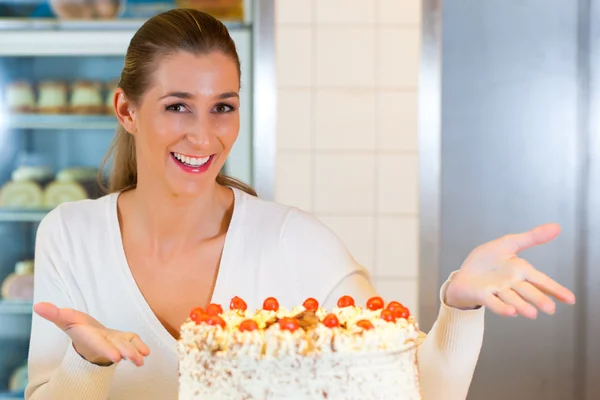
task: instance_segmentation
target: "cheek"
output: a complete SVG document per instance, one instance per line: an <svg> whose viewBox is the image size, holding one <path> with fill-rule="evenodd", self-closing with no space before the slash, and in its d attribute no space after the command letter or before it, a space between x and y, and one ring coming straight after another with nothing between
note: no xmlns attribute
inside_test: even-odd
<svg viewBox="0 0 600 400"><path fill-rule="evenodd" d="M147 145L145 146L153 151L161 151L179 137L184 136L186 131L185 125L181 118L174 118L168 114L160 113L155 113L152 115L146 115L142 118L143 124L139 126L139 132L143 132L141 140Z"/></svg>
<svg viewBox="0 0 600 400"><path fill-rule="evenodd" d="M237 138L239 133L240 123L239 118L236 114L235 116L219 121L216 126L217 135L220 141L227 150L230 150Z"/></svg>

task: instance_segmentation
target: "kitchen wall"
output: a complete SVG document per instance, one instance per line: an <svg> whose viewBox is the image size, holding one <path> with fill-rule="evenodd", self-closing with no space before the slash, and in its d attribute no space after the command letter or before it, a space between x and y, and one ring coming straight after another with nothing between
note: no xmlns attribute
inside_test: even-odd
<svg viewBox="0 0 600 400"><path fill-rule="evenodd" d="M277 0L276 5L276 53L278 92L276 186L276 200L314 213L340 237L358 261L370 270L377 288L383 295L404 302L416 315L418 304L418 169L417 134L417 91L420 50L420 0Z"/></svg>

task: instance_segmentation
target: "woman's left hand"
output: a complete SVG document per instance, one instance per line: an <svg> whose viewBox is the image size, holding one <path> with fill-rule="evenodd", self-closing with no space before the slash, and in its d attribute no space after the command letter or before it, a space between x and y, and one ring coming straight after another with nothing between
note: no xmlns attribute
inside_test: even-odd
<svg viewBox="0 0 600 400"><path fill-rule="evenodd" d="M451 307L463 309L472 309L483 305L501 316L515 316L519 314L532 319L537 318L537 308L548 314L554 314L555 304L550 296L566 303L575 304L575 297L572 292L536 269L525 260L518 257L519 253L531 247L546 243L557 237L561 228L556 224L546 224L524 233L508 235L482 245L471 252L451 281L446 291L445 304Z"/></svg>

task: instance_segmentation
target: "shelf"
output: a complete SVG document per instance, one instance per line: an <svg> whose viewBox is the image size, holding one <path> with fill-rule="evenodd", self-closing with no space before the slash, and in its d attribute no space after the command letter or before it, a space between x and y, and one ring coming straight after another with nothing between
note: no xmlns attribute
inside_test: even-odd
<svg viewBox="0 0 600 400"><path fill-rule="evenodd" d="M0 300L0 339L7 339L28 340L31 331L32 303L30 302L23 302Z"/></svg>
<svg viewBox="0 0 600 400"><path fill-rule="evenodd" d="M9 114L4 117L3 125L9 128L16 129L32 129L61 130L81 130L104 129L114 131L117 126L117 121L116 117L109 115L65 115L21 114Z"/></svg>
<svg viewBox="0 0 600 400"><path fill-rule="evenodd" d="M71 21L23 19L24 20L0 19L0 56L123 56L133 35L145 20L82 21ZM252 31L252 26L246 23L232 22L224 22L234 39L237 34Z"/></svg>
<svg viewBox="0 0 600 400"><path fill-rule="evenodd" d="M0 315L31 315L32 311L32 306L33 306L32 302L20 301L0 300Z"/></svg>
<svg viewBox="0 0 600 400"><path fill-rule="evenodd" d="M23 392L11 392L7 393L0 393L0 400L24 400L24 396Z"/></svg>
<svg viewBox="0 0 600 400"><path fill-rule="evenodd" d="M43 218L50 210L24 209L0 208L0 222L40 222Z"/></svg>

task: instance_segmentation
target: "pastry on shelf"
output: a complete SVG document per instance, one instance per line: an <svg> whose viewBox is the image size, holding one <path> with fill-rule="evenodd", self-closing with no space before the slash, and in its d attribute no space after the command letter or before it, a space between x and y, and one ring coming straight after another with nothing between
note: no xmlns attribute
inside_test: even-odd
<svg viewBox="0 0 600 400"><path fill-rule="evenodd" d="M53 12L58 18L68 20L76 20L78 19L83 20L92 19L95 13L93 5L87 0L50 0L49 2Z"/></svg>
<svg viewBox="0 0 600 400"><path fill-rule="evenodd" d="M19 262L15 265L14 272L7 276L2 283L0 290L3 299L15 301L33 301L33 282L34 264L33 260L25 260Z"/></svg>
<svg viewBox="0 0 600 400"><path fill-rule="evenodd" d="M16 168L12 173L12 181L18 182L27 181L33 181L43 185L53 180L53 172L52 168L43 166L31 166L25 165Z"/></svg>
<svg viewBox="0 0 600 400"><path fill-rule="evenodd" d="M95 16L100 19L112 19L116 18L119 14L123 6L123 0L93 0L93 4Z"/></svg>
<svg viewBox="0 0 600 400"><path fill-rule="evenodd" d="M43 203L45 208L50 209L54 208L63 203L67 202L83 200L89 198L88 194L82 184L74 181L59 181L55 180L46 186L44 193L44 198Z"/></svg>
<svg viewBox="0 0 600 400"><path fill-rule="evenodd" d="M92 167L69 167L58 172L55 179L60 182L75 182L81 185L86 190L87 194L90 198L98 198L103 194L97 180L98 178L98 168Z"/></svg>
<svg viewBox="0 0 600 400"><path fill-rule="evenodd" d="M41 81L38 86L38 100L37 109L39 113L46 114L61 114L68 113L68 107L67 96L68 92L66 83L57 81Z"/></svg>
<svg viewBox="0 0 600 400"><path fill-rule="evenodd" d="M105 113L105 107L102 95L102 86L100 82L84 81L80 81L73 83L71 92L70 109L75 114L96 115Z"/></svg>
<svg viewBox="0 0 600 400"><path fill-rule="evenodd" d="M119 79L115 79L106 83L106 92L107 92L105 100L105 109L106 114L113 115L114 115L114 109L113 102L114 94L119 82Z"/></svg>
<svg viewBox="0 0 600 400"><path fill-rule="evenodd" d="M35 94L34 89L31 83L24 81L16 81L8 84L5 89L5 100L7 111L14 113L30 113L35 112Z"/></svg>
<svg viewBox="0 0 600 400"><path fill-rule="evenodd" d="M0 188L0 207L9 208L36 209L42 208L44 203L44 191L38 182L28 181L9 181Z"/></svg>

